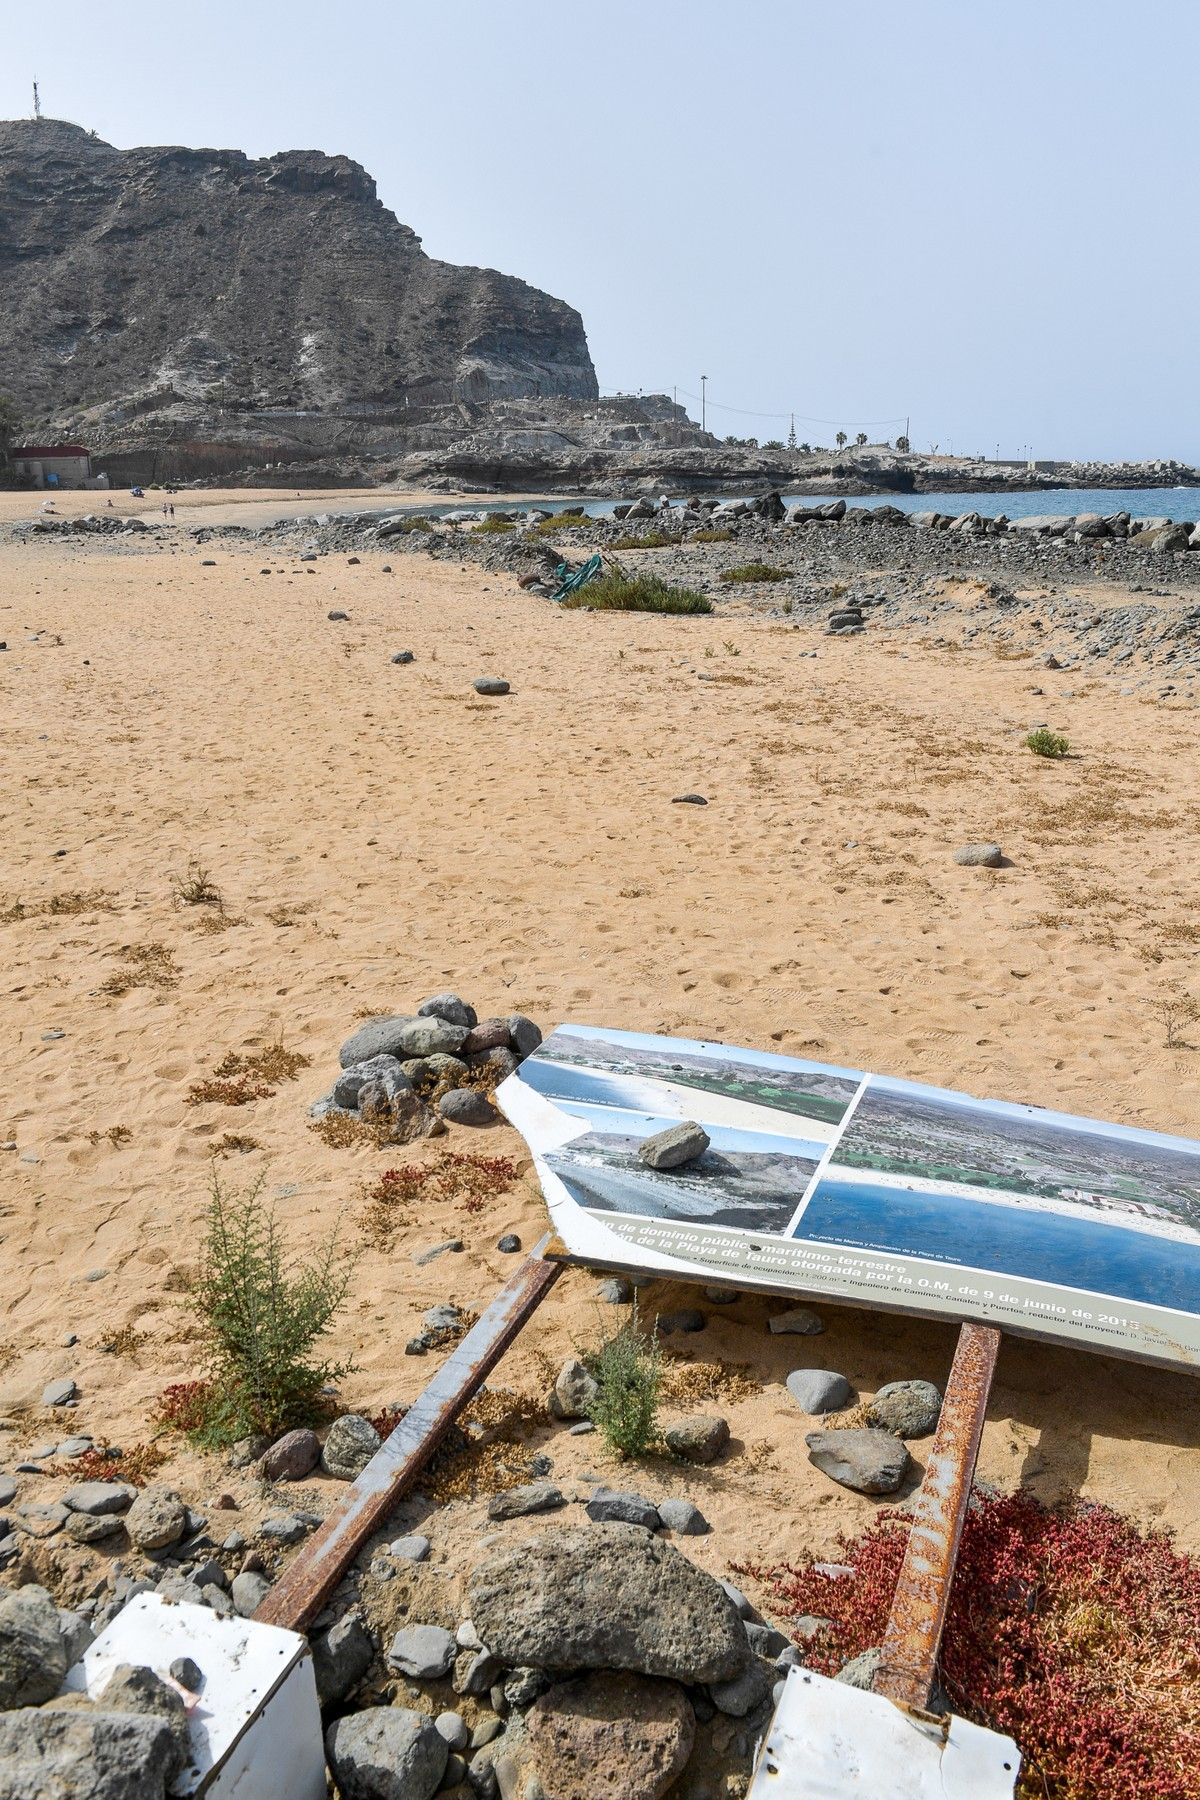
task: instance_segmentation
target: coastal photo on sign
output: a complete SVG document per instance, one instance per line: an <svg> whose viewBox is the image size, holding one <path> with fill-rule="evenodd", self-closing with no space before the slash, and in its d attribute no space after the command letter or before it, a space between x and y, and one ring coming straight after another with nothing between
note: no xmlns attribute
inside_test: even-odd
<svg viewBox="0 0 1200 1800"><path fill-rule="evenodd" d="M741 1280L856 1298L864 1304L944 1316L994 1318L1014 1331L1059 1337L1150 1360L1189 1365L1200 1352L1200 1144L1171 1136L746 1049L568 1024L558 1028L498 1091L497 1100L533 1149L557 1231L580 1253L621 1266L736 1273ZM678 1119L694 1121L706 1141L685 1163L664 1168L647 1159L646 1146Z"/></svg>

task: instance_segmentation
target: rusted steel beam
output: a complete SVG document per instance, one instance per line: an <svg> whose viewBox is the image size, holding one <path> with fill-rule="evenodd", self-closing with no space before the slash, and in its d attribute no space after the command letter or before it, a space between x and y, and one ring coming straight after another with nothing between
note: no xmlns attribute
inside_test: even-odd
<svg viewBox="0 0 1200 1800"><path fill-rule="evenodd" d="M543 1260L544 1238L447 1358L407 1413L269 1592L253 1617L259 1622L301 1631L317 1614L366 1540L381 1526L456 1419L562 1272L560 1263Z"/></svg>
<svg viewBox="0 0 1200 1800"><path fill-rule="evenodd" d="M872 1682L873 1690L902 1706L924 1712L930 1696L1001 1337L999 1330L967 1323L962 1326L925 1475L914 1506L912 1523L882 1646L882 1660Z"/></svg>

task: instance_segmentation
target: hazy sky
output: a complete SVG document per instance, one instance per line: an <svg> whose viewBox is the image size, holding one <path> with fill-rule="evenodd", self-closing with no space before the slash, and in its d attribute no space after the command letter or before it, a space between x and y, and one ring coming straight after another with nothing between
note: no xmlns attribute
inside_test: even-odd
<svg viewBox="0 0 1200 1800"><path fill-rule="evenodd" d="M36 74L48 116L73 118L119 146L174 143L241 148L254 156L302 146L349 154L373 172L382 199L440 258L494 266L546 288L581 309L603 391L677 389L697 417L700 373L708 374L709 425L723 435L784 436L794 408L799 438L828 444L838 426L893 437L910 414L914 445L1007 454L1200 457L1200 365L1196 337L1200 7L1195 0L855 0L855 5L699 0L354 0L191 0L186 4L0 3L0 117L28 113Z"/></svg>

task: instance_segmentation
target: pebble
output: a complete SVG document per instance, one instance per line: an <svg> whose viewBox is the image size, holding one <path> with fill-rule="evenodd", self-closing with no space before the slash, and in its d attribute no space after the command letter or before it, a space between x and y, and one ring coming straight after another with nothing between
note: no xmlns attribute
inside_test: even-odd
<svg viewBox="0 0 1200 1800"><path fill-rule="evenodd" d="M641 1526L652 1531L660 1528L661 1522L657 1508L642 1496L626 1492L616 1492L600 1488L586 1504L587 1515L595 1522L617 1522Z"/></svg>
<svg viewBox="0 0 1200 1800"><path fill-rule="evenodd" d="M787 1312L772 1316L769 1321L769 1329L772 1334L795 1334L814 1335L823 1332L823 1322L818 1315L807 1308L797 1307Z"/></svg>
<svg viewBox="0 0 1200 1800"><path fill-rule="evenodd" d="M698 1507L688 1500L680 1498L666 1498L658 1503L657 1510L663 1527L680 1536L694 1536L706 1534L711 1528Z"/></svg>
<svg viewBox="0 0 1200 1800"><path fill-rule="evenodd" d="M56 1448L56 1456L72 1459L82 1455L93 1446L93 1438L89 1435L80 1435L67 1438L60 1442Z"/></svg>
<svg viewBox="0 0 1200 1800"><path fill-rule="evenodd" d="M9 1504L15 1497L17 1490L17 1484L11 1475L0 1474L0 1507Z"/></svg>
<svg viewBox="0 0 1200 1800"><path fill-rule="evenodd" d="M168 1671L172 1678L193 1693L199 1693L204 1685L205 1677L198 1664L190 1656L183 1656L175 1659L170 1663Z"/></svg>
<svg viewBox="0 0 1200 1800"><path fill-rule="evenodd" d="M264 1520L259 1529L260 1535L286 1545L291 1545L298 1542L306 1535L308 1528L303 1521L294 1515L277 1515Z"/></svg>
<svg viewBox="0 0 1200 1800"><path fill-rule="evenodd" d="M478 694L491 697L498 697L506 695L511 691L509 682L501 678L485 677L474 680L473 687Z"/></svg>
<svg viewBox="0 0 1200 1800"><path fill-rule="evenodd" d="M233 1578L230 1589L235 1611L243 1618L251 1617L268 1593L270 1584L263 1575L255 1571L243 1571Z"/></svg>
<svg viewBox="0 0 1200 1800"><path fill-rule="evenodd" d="M858 1492L875 1495L894 1492L901 1484L910 1466L909 1455L902 1441L889 1432L877 1429L862 1428L831 1431L814 1431L807 1434L806 1441L812 1463L835 1481Z"/></svg>
<svg viewBox="0 0 1200 1800"><path fill-rule="evenodd" d="M51 1382L44 1388L41 1398L41 1405L48 1407L60 1407L68 1404L77 1397L78 1390L75 1380L70 1377L63 1377Z"/></svg>
<svg viewBox="0 0 1200 1800"><path fill-rule="evenodd" d="M600 1281L597 1290L597 1298L603 1303L617 1305L626 1305L632 1302L633 1290L629 1281L623 1278L615 1277Z"/></svg>
<svg viewBox="0 0 1200 1800"><path fill-rule="evenodd" d="M335 609L330 611L327 615L329 621L333 622L348 621L349 617L348 613L342 610Z"/></svg>
<svg viewBox="0 0 1200 1800"><path fill-rule="evenodd" d="M438 1715L434 1721L436 1731L450 1747L452 1751L463 1750L471 1741L471 1732L459 1713L451 1711L447 1711Z"/></svg>
<svg viewBox="0 0 1200 1800"><path fill-rule="evenodd" d="M495 1493L489 1502L487 1512L490 1520L504 1520L556 1510L566 1504L560 1488L546 1482L536 1482Z"/></svg>
<svg viewBox="0 0 1200 1800"><path fill-rule="evenodd" d="M452 1665L457 1647L453 1634L438 1625L413 1625L395 1633L387 1653L388 1664L414 1679L421 1680L439 1679L447 1673Z"/></svg>
<svg viewBox="0 0 1200 1800"><path fill-rule="evenodd" d="M393 1540L388 1547L389 1553L399 1560L417 1563L425 1561L430 1553L430 1540L421 1534L412 1533Z"/></svg>
<svg viewBox="0 0 1200 1800"><path fill-rule="evenodd" d="M414 662L414 653L410 650L405 650L393 654L390 660L395 665L405 665Z"/></svg>
<svg viewBox="0 0 1200 1800"><path fill-rule="evenodd" d="M934 1384L921 1380L892 1382L879 1390L870 1404L872 1422L902 1438L925 1437L937 1427L943 1396Z"/></svg>
<svg viewBox="0 0 1200 1800"><path fill-rule="evenodd" d="M1004 859L1003 852L1000 846L994 843L970 843L962 846L954 852L953 861L960 866L994 868L1002 866Z"/></svg>
<svg viewBox="0 0 1200 1800"><path fill-rule="evenodd" d="M737 1303L743 1297L739 1291L708 1286L702 1289L703 1298L713 1305L725 1306Z"/></svg>
<svg viewBox="0 0 1200 1800"><path fill-rule="evenodd" d="M499 1252L506 1254L511 1254L519 1252L523 1246L518 1233L506 1233L498 1241L496 1247Z"/></svg>
<svg viewBox="0 0 1200 1800"><path fill-rule="evenodd" d="M302 1480L310 1474L320 1460L321 1445L314 1431L306 1428L299 1428L285 1434L273 1443L261 1459L260 1470L266 1481Z"/></svg>
<svg viewBox="0 0 1200 1800"><path fill-rule="evenodd" d="M55 1028L41 1034L41 1042L53 1042L61 1040L66 1037L65 1031L61 1029Z"/></svg>
<svg viewBox="0 0 1200 1800"><path fill-rule="evenodd" d="M667 1428L664 1434L666 1445L675 1455L696 1464L708 1464L714 1461L730 1441L730 1429L727 1421L719 1415L706 1416L698 1415L679 1422Z"/></svg>
<svg viewBox="0 0 1200 1800"><path fill-rule="evenodd" d="M87 1481L69 1488L62 1497L63 1503L73 1511L94 1516L114 1514L126 1511L134 1502L137 1492L133 1487L118 1481L111 1482Z"/></svg>
<svg viewBox="0 0 1200 1800"><path fill-rule="evenodd" d="M453 1123L475 1127L487 1126L498 1122L498 1115L486 1094L474 1088L456 1088L444 1093L438 1101L438 1111L442 1117Z"/></svg>
<svg viewBox="0 0 1200 1800"><path fill-rule="evenodd" d="M755 1655L774 1660L791 1647L789 1639L780 1631L765 1624L759 1624L751 1621L747 1623L746 1629L751 1648Z"/></svg>
<svg viewBox="0 0 1200 1800"><path fill-rule="evenodd" d="M672 804L680 804L702 806L707 806L708 802L707 798L697 793L686 793L672 797Z"/></svg>
<svg viewBox="0 0 1200 1800"><path fill-rule="evenodd" d="M658 1315L657 1327L661 1335L686 1334L695 1334L704 1330L706 1322L705 1315L699 1309L682 1309L672 1313Z"/></svg>
<svg viewBox="0 0 1200 1800"><path fill-rule="evenodd" d="M852 1390L845 1377L834 1371L815 1369L798 1369L787 1376L786 1385L789 1393L803 1411L811 1415L822 1414L843 1408L850 1402Z"/></svg>
<svg viewBox="0 0 1200 1800"><path fill-rule="evenodd" d="M596 1430L594 1422L590 1420L582 1420L568 1427L568 1435L578 1436L590 1434Z"/></svg>
<svg viewBox="0 0 1200 1800"><path fill-rule="evenodd" d="M453 1238L423 1251L414 1252L412 1259L417 1266L424 1266L444 1254L461 1252L463 1248L462 1239Z"/></svg>

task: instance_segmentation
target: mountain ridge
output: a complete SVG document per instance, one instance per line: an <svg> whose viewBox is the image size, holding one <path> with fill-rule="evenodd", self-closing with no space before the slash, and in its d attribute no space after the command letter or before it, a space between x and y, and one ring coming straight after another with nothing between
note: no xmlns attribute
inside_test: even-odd
<svg viewBox="0 0 1200 1800"><path fill-rule="evenodd" d="M162 146L120 150L68 121L0 120L0 305L7 324L0 346L0 390L12 394L26 422L100 434L161 415L175 433L192 416L345 412L364 418L462 402L539 396L593 399L598 392L581 316L564 302L498 271L447 264L427 256L416 233L381 203L371 174L349 157L296 149L257 159L235 150Z"/></svg>

